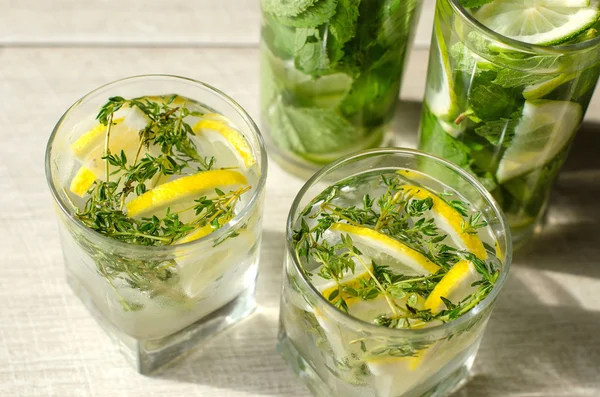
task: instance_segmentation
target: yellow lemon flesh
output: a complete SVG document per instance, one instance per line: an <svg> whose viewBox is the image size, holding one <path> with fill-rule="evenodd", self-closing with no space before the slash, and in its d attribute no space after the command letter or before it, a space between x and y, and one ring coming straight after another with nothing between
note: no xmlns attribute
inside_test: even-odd
<svg viewBox="0 0 600 397"><path fill-rule="evenodd" d="M360 259L352 258L355 264L354 272L350 271L345 272L339 280L321 278L318 274L323 267L323 265L313 271L312 283L321 293L326 299L336 290L338 289L338 284L343 287L358 288L361 284L361 280L368 280L373 269L372 261L362 255ZM349 305L354 299L344 294L344 298Z"/></svg>
<svg viewBox="0 0 600 397"><path fill-rule="evenodd" d="M328 230L336 233L349 235L357 247L367 256L380 265L389 266L394 272L407 275L428 275L436 273L440 267L422 254L397 240L384 234L370 228L341 223L334 223Z"/></svg>
<svg viewBox="0 0 600 397"><path fill-rule="evenodd" d="M252 150L247 141L242 134L230 126L225 119L214 118L210 119L206 118L196 123L192 128L195 134L201 138L206 138L212 145L222 145L226 147L225 155L231 153L235 154L237 161L242 168L247 169L251 167L255 164L255 159ZM218 156L222 164L227 159L223 156Z"/></svg>
<svg viewBox="0 0 600 397"><path fill-rule="evenodd" d="M432 212L436 225L450 236L459 249L468 251L472 253L482 260L487 258L487 254L481 239L475 234L471 234L463 230L464 218L457 210L436 195L421 187L406 185L405 190L412 199L416 199L421 200L429 198L433 201Z"/></svg>
<svg viewBox="0 0 600 397"><path fill-rule="evenodd" d="M435 314L447 308L441 298L443 297L449 300L453 303L457 304L477 288L470 285L481 278L471 262L466 260L461 260L452 267L444 276L434 288L428 297L425 302L425 309L430 309Z"/></svg>
<svg viewBox="0 0 600 397"><path fill-rule="evenodd" d="M102 158L105 154L105 140L108 127L100 124L81 135L71 146L71 150L76 158L83 163L73 178L70 185L71 192L81 197L85 195L96 179L106 178L105 162ZM131 109L126 117L115 118L110 128L109 148L112 154L119 155L122 151L126 154L128 164L132 164L139 150L139 158L143 157L149 150L145 147L140 148L140 142L138 133L146 124L147 120L140 110Z"/></svg>
<svg viewBox="0 0 600 397"><path fill-rule="evenodd" d="M132 217L138 217L147 216L155 212L164 210L166 208L175 204L187 204L192 205L191 201L205 194L214 193L214 189L230 190L240 186L247 185L247 178L242 174L233 170L211 170L197 173L193 175L182 177L158 186L131 200L126 206L128 215Z"/></svg>

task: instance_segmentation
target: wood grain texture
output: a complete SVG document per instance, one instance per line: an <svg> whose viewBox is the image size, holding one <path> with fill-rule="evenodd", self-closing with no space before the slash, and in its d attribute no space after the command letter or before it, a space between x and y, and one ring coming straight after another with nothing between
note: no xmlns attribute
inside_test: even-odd
<svg viewBox="0 0 600 397"><path fill-rule="evenodd" d="M246 46L259 44L260 0L208 0L200 1L178 0L50 0L0 0L0 45L33 45L43 43L50 45L129 45L146 46L170 44L180 46L223 45ZM415 36L415 45L419 47L429 46L433 16L434 0L424 0L420 21Z"/></svg>
<svg viewBox="0 0 600 397"><path fill-rule="evenodd" d="M293 376L275 350L285 220L290 204L303 182L283 172L275 163L270 163L265 216L264 239L257 296L260 308L252 317L206 344L203 348L156 378L143 377L132 371L67 286L63 278L62 259L50 197L44 180L43 159L46 140L62 112L83 94L104 83L130 75L148 73L170 73L200 79L229 93L256 118L258 114L258 53L256 48L131 48L86 46L45 48L41 39L38 47L0 48L0 139L0 256L0 397L90 397L195 396L210 397L309 396L303 385ZM600 102L596 95L568 162L554 190L546 227L526 250L517 254L510 276L491 319L476 362L474 379L456 395L462 397L579 397L600 395L600 301L599 232L600 215L597 198L600 194L600 159L595 152L600 145ZM422 50L411 53L396 122L397 141L414 146L428 53ZM97 27L89 30L99 37L111 37ZM31 0L7 4L34 4Z"/></svg>

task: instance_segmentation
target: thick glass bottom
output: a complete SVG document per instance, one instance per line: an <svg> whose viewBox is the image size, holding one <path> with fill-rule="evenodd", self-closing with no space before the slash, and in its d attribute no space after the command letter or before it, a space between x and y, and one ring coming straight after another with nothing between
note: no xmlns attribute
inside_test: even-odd
<svg viewBox="0 0 600 397"><path fill-rule="evenodd" d="M335 377L331 373L316 370L315 366L301 355L284 331L280 331L279 340L277 348L294 372L306 385L315 397L381 397L371 388L349 384ZM448 396L455 392L468 381L477 351L478 342L471 349L467 349L466 354L461 354L453 361L462 360L462 364L457 367L451 363L423 382L400 396L384 396L388 397L441 397ZM447 368L457 368L448 373Z"/></svg>
<svg viewBox="0 0 600 397"><path fill-rule="evenodd" d="M196 322L166 337L155 339L137 339L125 334L104 318L94 303L92 298L81 282L67 269L67 281L71 288L84 304L99 324L108 334L124 356L139 373L147 375L157 372L160 368L189 353L202 342L247 317L256 309L256 303L254 296L255 282L253 282L235 298L227 304Z"/></svg>
<svg viewBox="0 0 600 397"><path fill-rule="evenodd" d="M287 151L278 146L271 138L268 126L263 122L261 126L270 157L274 159L285 171L304 179L310 178L313 174L324 166L334 161L343 156L353 152L387 145L390 140L389 125L383 126L373 130L369 136L360 144L342 152L334 153L329 153L325 155L312 154L308 153L302 155Z"/></svg>

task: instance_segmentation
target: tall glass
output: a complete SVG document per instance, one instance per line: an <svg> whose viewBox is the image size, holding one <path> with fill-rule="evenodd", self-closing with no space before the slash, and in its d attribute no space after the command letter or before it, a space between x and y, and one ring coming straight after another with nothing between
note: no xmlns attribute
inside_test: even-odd
<svg viewBox="0 0 600 397"><path fill-rule="evenodd" d="M543 215L551 188L568 153L571 143L587 109L600 73L600 37L574 44L558 46L542 46L523 43L503 36L485 27L460 5L459 0L437 0L425 97L421 122L419 148L454 162L478 177L499 203L508 218L515 244L520 245L531 235Z"/></svg>
<svg viewBox="0 0 600 397"><path fill-rule="evenodd" d="M70 286L139 372L148 373L184 353L200 341L249 315L255 309L254 290L258 268L264 188L267 171L267 158L259 130L249 116L237 103L220 91L201 82L173 76L152 75L123 79L96 89L78 101L62 116L50 137L46 153L46 175L55 203L67 279ZM71 146L79 137L109 97L118 96L133 98L148 96L170 95L174 93L192 100L228 119L246 139L257 163L246 172L252 189L237 208L233 219L214 232L196 240L170 246L144 246L125 243L102 235L85 226L74 214L73 201L80 199L68 193L69 182L77 169Z"/></svg>
<svg viewBox="0 0 600 397"><path fill-rule="evenodd" d="M466 378L472 366L495 301L506 279L512 255L510 232L500 208L483 186L473 177L451 163L421 152L405 149L374 149L347 156L324 168L312 177L299 192L291 208L287 224L287 248L283 278L280 319L279 348L292 368L317 397L359 397L444 396L456 389ZM490 228L490 238L496 242L488 241L488 247L496 246L494 254L500 259L500 274L491 292L470 311L454 320L427 328L411 329L387 328L357 319L336 308L312 283L294 248L294 231L305 207L328 187L348 178L356 180L367 174L390 170L419 178L419 183L433 191L441 189L445 191L458 180L462 181L460 196L469 201L473 207L482 212ZM360 207L362 198L358 197L356 206Z"/></svg>
<svg viewBox="0 0 600 397"><path fill-rule="evenodd" d="M267 131L267 143L273 156L292 173L312 173L317 168L353 151L379 146L385 139L397 104L405 60L421 0L318 0L262 0L263 15L261 49L261 107L263 130Z"/></svg>

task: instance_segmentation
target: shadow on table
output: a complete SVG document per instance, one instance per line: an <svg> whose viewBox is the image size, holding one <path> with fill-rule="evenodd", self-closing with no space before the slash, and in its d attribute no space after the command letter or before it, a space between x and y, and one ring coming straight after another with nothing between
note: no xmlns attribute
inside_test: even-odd
<svg viewBox="0 0 600 397"><path fill-rule="evenodd" d="M189 383L209 385L216 388L241 391L261 395L284 396L310 396L305 387L294 375L276 350L276 339L277 335L279 294L284 244L284 233L265 230L263 234L263 242L257 296L259 307L250 317L204 343L201 347L156 375L160 378Z"/></svg>
<svg viewBox="0 0 600 397"><path fill-rule="evenodd" d="M392 122L392 129L393 133L392 138L392 146L412 148L416 148L418 141L418 132L422 103L417 101L400 100L397 105L395 116Z"/></svg>
<svg viewBox="0 0 600 397"><path fill-rule="evenodd" d="M546 224L534 237L531 242L515 254L514 261L519 265L591 277L600 278L600 269L595 260L599 253L600 239L599 227L600 221L600 182L600 155L596 152L600 146L600 123L584 123L576 138L567 161L553 189L549 205Z"/></svg>
<svg viewBox="0 0 600 397"><path fill-rule="evenodd" d="M475 366L475 377L452 397L474 397L567 396L572 397L596 395L600 389L600 379L597 374L600 363L600 312L587 311L557 282L540 274L536 284L553 295L551 301L558 303L549 305L540 301L524 281L512 275L501 294L494 312L488 324Z"/></svg>

